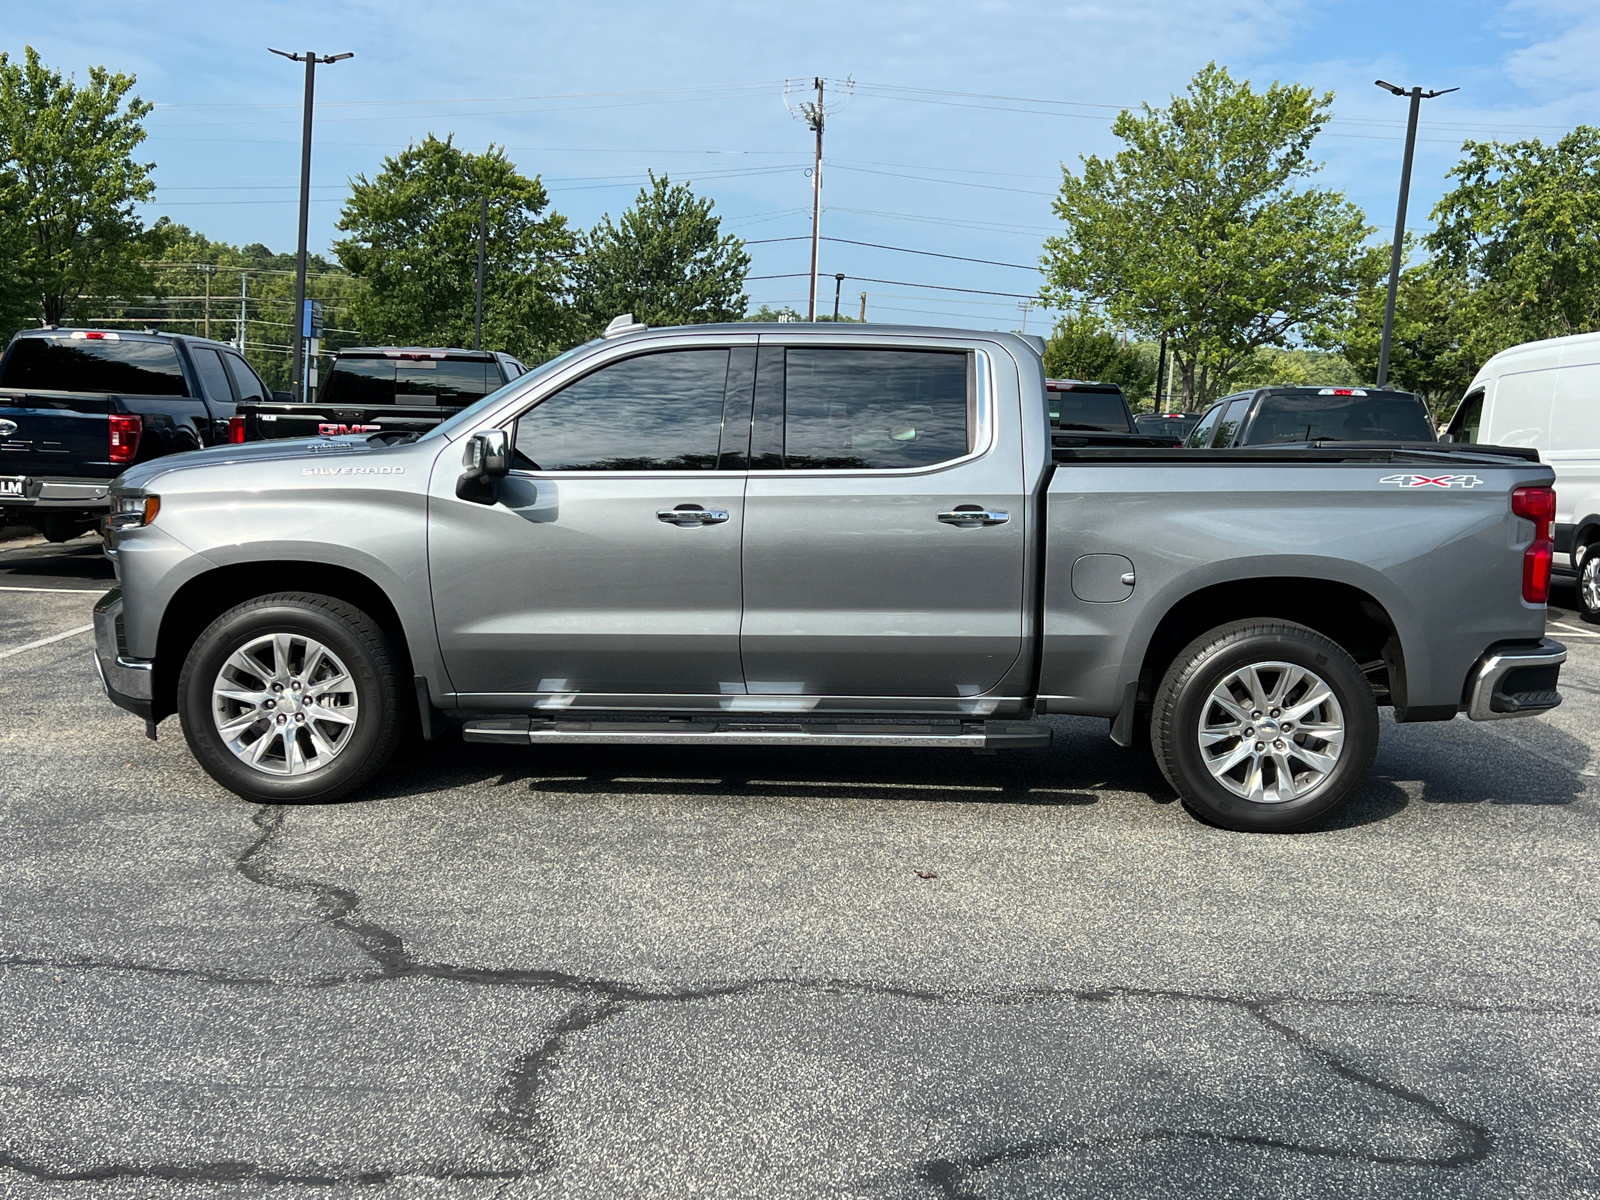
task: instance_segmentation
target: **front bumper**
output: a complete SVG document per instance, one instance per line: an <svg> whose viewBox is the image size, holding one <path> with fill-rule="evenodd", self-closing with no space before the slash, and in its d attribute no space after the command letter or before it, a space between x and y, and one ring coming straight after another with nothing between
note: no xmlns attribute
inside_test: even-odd
<svg viewBox="0 0 1600 1200"><path fill-rule="evenodd" d="M96 603L93 613L95 640L94 659L97 673L108 697L112 702L144 719L148 730L152 730L153 661L127 657L120 630L123 604L121 588L110 591Z"/></svg>
<svg viewBox="0 0 1600 1200"><path fill-rule="evenodd" d="M1470 719L1480 721L1535 715L1555 708L1563 700L1557 689L1560 667L1566 660L1566 648L1546 637L1535 644L1523 643L1490 647L1468 676L1466 688L1466 711Z"/></svg>

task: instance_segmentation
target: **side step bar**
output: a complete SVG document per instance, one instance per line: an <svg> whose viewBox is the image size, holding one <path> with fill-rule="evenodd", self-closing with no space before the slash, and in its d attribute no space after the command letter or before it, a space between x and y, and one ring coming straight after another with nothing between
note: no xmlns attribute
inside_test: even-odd
<svg viewBox="0 0 1600 1200"><path fill-rule="evenodd" d="M1051 743L1052 728L1041 722L1006 721L907 723L847 723L674 720L646 722L559 720L523 717L498 717L467 720L462 731L466 742L520 744L763 745L961 748L977 750L1048 747Z"/></svg>

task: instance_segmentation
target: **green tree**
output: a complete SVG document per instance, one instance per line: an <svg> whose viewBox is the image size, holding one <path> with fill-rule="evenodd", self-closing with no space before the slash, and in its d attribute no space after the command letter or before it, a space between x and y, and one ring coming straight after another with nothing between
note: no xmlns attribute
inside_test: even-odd
<svg viewBox="0 0 1600 1200"><path fill-rule="evenodd" d="M539 178L520 175L501 147L473 155L431 135L389 159L374 179L357 175L336 227L349 236L333 245L342 267L363 280L352 306L354 323L374 342L469 346L472 339L480 198L488 198L483 334L485 348L506 350L533 364L563 348L570 340L564 296L566 267L576 247L564 217L548 211L548 197Z"/></svg>
<svg viewBox="0 0 1600 1200"><path fill-rule="evenodd" d="M1046 344L1044 364L1047 377L1113 383L1118 384L1130 399L1141 399L1155 380L1155 362L1136 344L1127 343L1091 311L1083 309L1058 321Z"/></svg>
<svg viewBox="0 0 1600 1200"><path fill-rule="evenodd" d="M720 234L720 218L713 215L711 199L696 196L686 184L671 185L668 176L656 177L651 173L651 183L614 225L608 213L584 238L573 273L575 310L586 333L599 333L612 318L627 311L651 326L690 324L742 320L749 305L743 289L751 260L740 238Z"/></svg>
<svg viewBox="0 0 1600 1200"><path fill-rule="evenodd" d="M1066 228L1044 244L1045 300L1066 308L1085 301L1100 302L1110 320L1152 339L1166 332L1187 408L1224 390L1231 373L1261 346L1333 343L1359 289L1382 272L1383 250L1363 244L1372 231L1360 209L1337 192L1304 186L1303 181L1320 167L1310 159L1311 143L1326 121L1333 94L1317 97L1305 86L1276 84L1259 93L1212 62L1163 110L1122 111L1111 128L1126 146L1110 159L1086 157L1079 176L1066 167L1054 209Z"/></svg>
<svg viewBox="0 0 1600 1200"><path fill-rule="evenodd" d="M134 205L153 196L152 163L136 163L132 153L146 139L142 121L153 106L130 94L136 77L90 66L85 87L44 65L30 45L20 63L0 52L0 219L5 227L0 243L9 260L5 278L0 283L8 297L0 305L13 318L33 314L52 324L79 317L100 299L145 291L151 279L142 262L152 246Z"/></svg>
<svg viewBox="0 0 1600 1200"><path fill-rule="evenodd" d="M1463 160L1448 173L1458 183L1432 211L1436 226L1426 240L1436 268L1449 274L1449 284L1477 319L1461 331L1466 352L1480 361L1506 346L1525 341L1589 331L1600 326L1600 129L1581 125L1550 146L1537 139L1515 143L1466 142Z"/></svg>
<svg viewBox="0 0 1600 1200"><path fill-rule="evenodd" d="M1514 343L1478 324L1485 316L1460 277L1430 258L1403 269L1397 291L1388 380L1391 385L1424 395L1436 415L1448 414L1464 392L1482 359L1471 344L1486 340L1497 349ZM1363 382L1375 382L1388 287L1386 277L1364 290L1357 299L1354 319L1344 332L1342 355L1360 372Z"/></svg>

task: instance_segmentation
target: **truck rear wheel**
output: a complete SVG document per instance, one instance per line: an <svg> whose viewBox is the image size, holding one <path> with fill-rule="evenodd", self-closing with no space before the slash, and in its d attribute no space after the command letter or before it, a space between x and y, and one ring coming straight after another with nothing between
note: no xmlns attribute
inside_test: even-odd
<svg viewBox="0 0 1600 1200"><path fill-rule="evenodd" d="M1190 811L1221 827L1244 832L1296 832L1315 826L1347 802L1364 781L1377 749L1378 725L1375 699L1356 662L1332 640L1306 627L1283 621L1256 620L1230 623L1204 634L1178 653L1156 693L1151 725L1152 749L1163 773Z"/></svg>
<svg viewBox="0 0 1600 1200"><path fill-rule="evenodd" d="M245 799L267 803L328 802L362 785L390 759L400 738L405 719L396 655L382 631L367 615L333 597L287 592L253 599L224 612L199 636L186 657L178 682L178 708L186 741L197 760L216 781Z"/></svg>

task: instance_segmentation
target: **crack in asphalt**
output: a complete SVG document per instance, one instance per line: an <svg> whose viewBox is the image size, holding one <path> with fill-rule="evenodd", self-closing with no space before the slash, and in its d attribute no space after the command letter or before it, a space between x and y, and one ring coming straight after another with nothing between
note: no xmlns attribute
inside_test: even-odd
<svg viewBox="0 0 1600 1200"><path fill-rule="evenodd" d="M1055 1002L1109 1003L1117 999L1162 1000L1234 1007L1343 1080L1415 1107L1454 1132L1460 1144L1452 1153L1433 1156L1371 1153L1344 1147L1216 1131L1154 1128L1084 1139L1042 1138L1005 1145L968 1157L928 1159L915 1170L915 1178L950 1200L976 1200L966 1183L976 1174L995 1166L1112 1145L1181 1140L1271 1149L1311 1157L1384 1165L1453 1169L1480 1162L1494 1150L1492 1131L1423 1093L1363 1071L1267 1011L1288 1003L1402 1008L1441 1013L1596 1016L1600 1009L1440 1001L1387 993L1323 998L1287 993L1247 996L1119 986L1085 989L1024 988L998 993L922 989L848 980L765 977L695 988L655 989L549 969L489 968L416 961L398 934L359 914L359 894L324 882L283 875L272 867L269 852L283 831L287 813L283 806L263 807L251 818L261 834L235 859L235 868L250 883L310 899L324 923L347 934L377 969L287 984L269 977L203 969L144 965L80 958L0 957L0 966L121 971L197 980L221 985L275 988L332 986L420 978L481 985L538 988L576 995L579 1000L551 1027L540 1045L518 1057L508 1070L482 1123L498 1139L526 1147L535 1158L530 1166L498 1169L430 1168L342 1173L331 1170L284 1171L233 1160L197 1164L103 1165L79 1169L54 1168L0 1149L0 1167L45 1181L85 1181L144 1178L173 1181L324 1186L343 1183L382 1184L405 1178L514 1181L547 1173L556 1165L555 1128L541 1104L541 1087L557 1067L572 1038L642 1004L691 1002L744 996L762 989L783 988L825 994L880 996L928 1003L1001 1005Z"/></svg>

